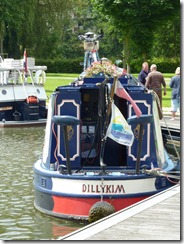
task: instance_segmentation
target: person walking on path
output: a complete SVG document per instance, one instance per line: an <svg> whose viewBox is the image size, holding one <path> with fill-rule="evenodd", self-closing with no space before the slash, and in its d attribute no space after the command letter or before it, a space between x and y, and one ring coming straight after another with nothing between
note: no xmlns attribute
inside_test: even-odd
<svg viewBox="0 0 184 244"><path fill-rule="evenodd" d="M156 64L152 64L150 68L150 72L151 71L148 75L146 79L146 81L145 88L146 86L149 90L153 90L158 96L160 101L160 106L162 110L162 85L164 88L164 95L166 95L166 83L164 78L161 72L157 71L157 67Z"/></svg>
<svg viewBox="0 0 184 244"><path fill-rule="evenodd" d="M142 65L142 69L138 76L138 79L144 86L146 82L146 77L148 76L149 70L149 66L147 62L144 62Z"/></svg>
<svg viewBox="0 0 184 244"><path fill-rule="evenodd" d="M171 110L172 114L172 118L169 120L175 120L175 116L178 109L179 109L180 112L180 67L177 67L177 68L175 72L175 76L172 77L169 85L172 89L171 98L171 106L172 106Z"/></svg>

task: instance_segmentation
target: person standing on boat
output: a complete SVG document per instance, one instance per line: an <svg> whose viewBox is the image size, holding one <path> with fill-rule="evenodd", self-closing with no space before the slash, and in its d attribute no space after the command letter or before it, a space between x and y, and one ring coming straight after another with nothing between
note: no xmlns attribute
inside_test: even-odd
<svg viewBox="0 0 184 244"><path fill-rule="evenodd" d="M148 76L149 70L149 66L147 62L143 62L142 65L142 69L140 73L139 74L138 79L144 86L146 82L146 77Z"/></svg>
<svg viewBox="0 0 184 244"><path fill-rule="evenodd" d="M172 77L169 85L172 90L171 99L171 103L172 109L171 107L172 117L170 120L175 120L175 116L178 109L180 110L180 67L177 67L176 71L175 72L175 76Z"/></svg>
<svg viewBox="0 0 184 244"><path fill-rule="evenodd" d="M149 90L153 90L158 96L160 101L160 107L162 110L162 84L164 88L164 95L166 95L166 83L162 73L158 71L157 72L157 68L156 64L152 64L150 68L150 72L151 71L148 75L146 79L146 81L145 88L146 86Z"/></svg>

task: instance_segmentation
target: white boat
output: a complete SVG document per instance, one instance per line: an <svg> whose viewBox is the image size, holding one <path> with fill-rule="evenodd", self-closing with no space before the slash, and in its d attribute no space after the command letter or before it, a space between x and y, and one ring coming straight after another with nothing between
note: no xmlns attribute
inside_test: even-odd
<svg viewBox="0 0 184 244"><path fill-rule="evenodd" d="M7 59L2 60L0 64L0 127L9 127L34 126L45 125L46 123L47 112L46 103L47 98L46 93L44 88L44 84L46 79L45 70L48 68L45 66L36 66L34 58L27 58L28 63L26 74L23 60Z"/></svg>

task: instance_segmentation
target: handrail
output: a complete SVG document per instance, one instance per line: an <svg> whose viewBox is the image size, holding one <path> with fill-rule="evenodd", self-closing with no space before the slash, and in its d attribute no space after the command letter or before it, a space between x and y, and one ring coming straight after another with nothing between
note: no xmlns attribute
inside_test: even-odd
<svg viewBox="0 0 184 244"><path fill-rule="evenodd" d="M1 63L0 68L0 84L2 84L3 85L8 83L7 72L16 71L18 71L19 75L19 76L23 75L24 67L22 66L18 67L20 66L14 67L16 66L3 66ZM47 68L47 66L30 66L32 67L28 67L28 72L31 79L31 82L34 87L34 83L35 84L33 77L32 72L36 72L35 73L39 71L42 71L42 82L44 85L45 81L45 71ZM37 83L39 83L38 80Z"/></svg>

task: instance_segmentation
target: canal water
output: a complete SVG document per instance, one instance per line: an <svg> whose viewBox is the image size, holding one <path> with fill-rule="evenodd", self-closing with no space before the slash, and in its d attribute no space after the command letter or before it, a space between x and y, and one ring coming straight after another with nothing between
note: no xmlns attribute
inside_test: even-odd
<svg viewBox="0 0 184 244"><path fill-rule="evenodd" d="M33 205L34 198L33 181L33 163L42 156L42 152L44 139L45 127L38 127L36 128L0 128L0 184L0 240L54 240L84 226L84 222L75 222L52 217L43 214L36 210Z"/></svg>
<svg viewBox="0 0 184 244"><path fill-rule="evenodd" d="M84 226L84 223L68 221L48 216L41 213L34 208L33 203L34 199L33 180L33 163L42 156L42 152L44 139L45 127L38 127L36 128L0 128L0 196L0 240L53 240L59 237L67 234L75 230Z"/></svg>

